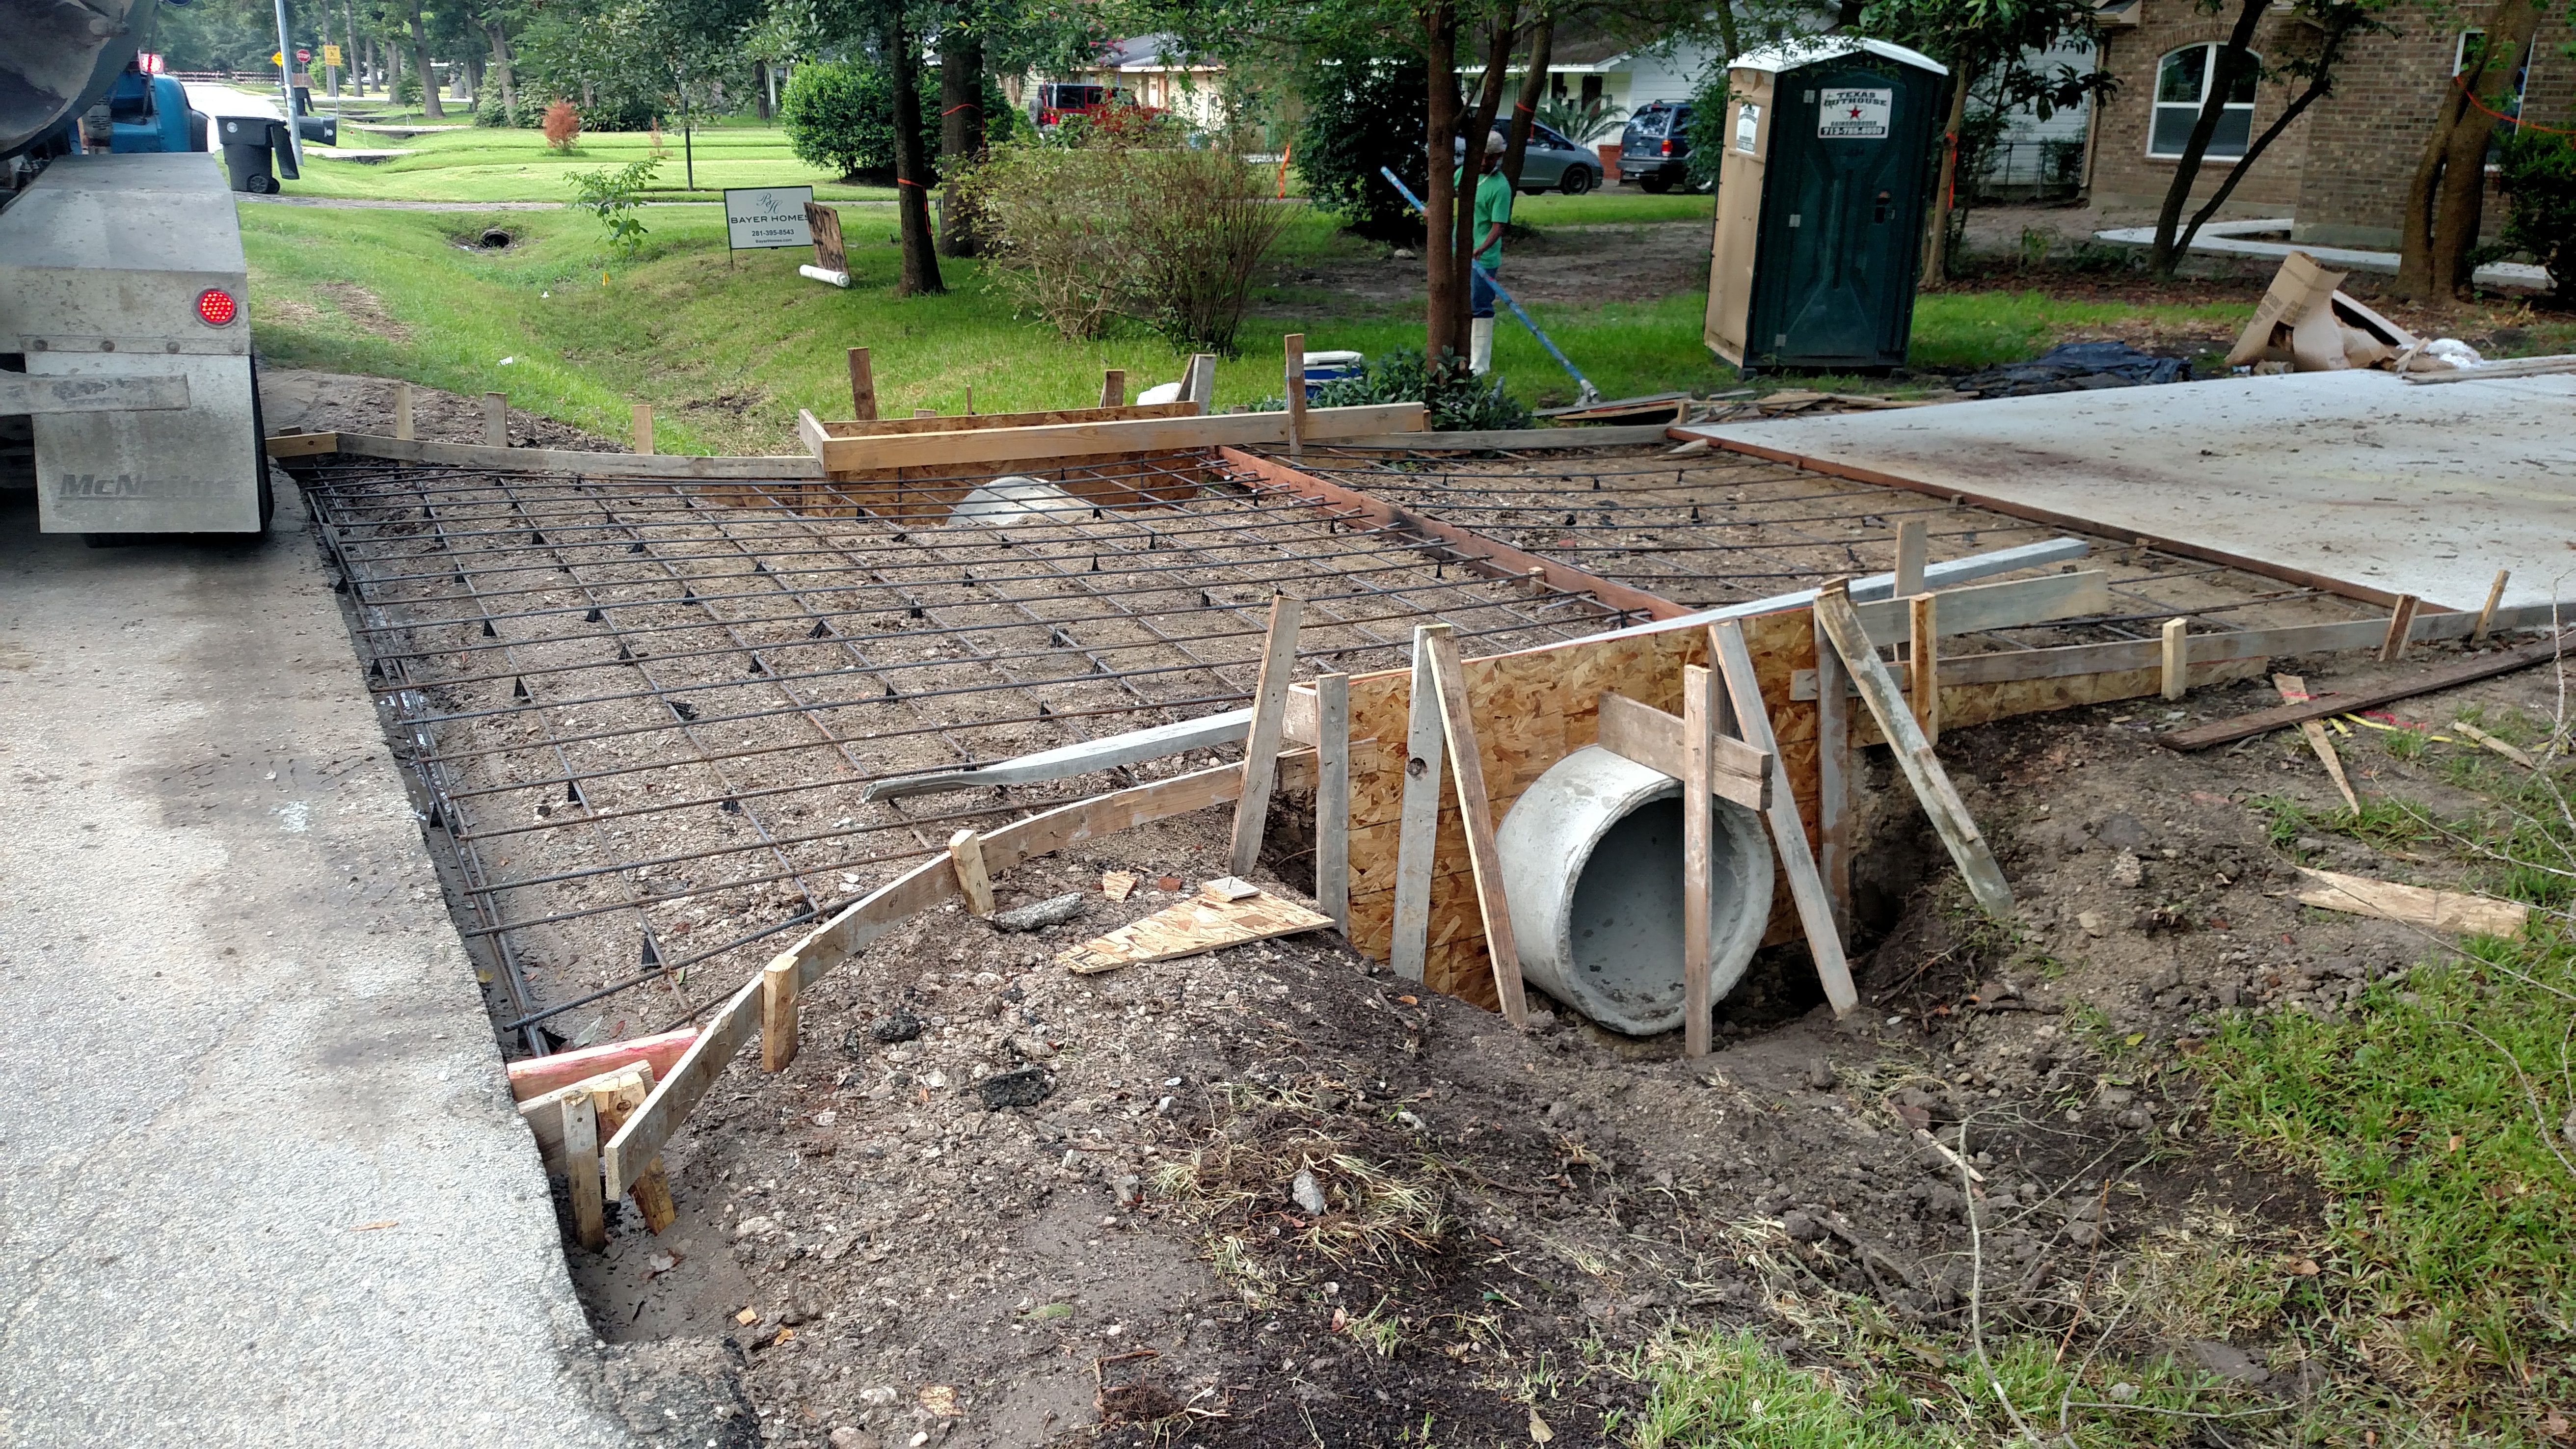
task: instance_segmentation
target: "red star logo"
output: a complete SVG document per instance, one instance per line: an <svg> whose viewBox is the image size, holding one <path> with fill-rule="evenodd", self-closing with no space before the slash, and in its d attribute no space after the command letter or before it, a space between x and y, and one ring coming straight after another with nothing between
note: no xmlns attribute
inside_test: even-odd
<svg viewBox="0 0 2576 1449"><path fill-rule="evenodd" d="M1858 106L1854 106L1850 108L1850 118L1856 120L1860 118L1862 114L1862 109Z"/></svg>

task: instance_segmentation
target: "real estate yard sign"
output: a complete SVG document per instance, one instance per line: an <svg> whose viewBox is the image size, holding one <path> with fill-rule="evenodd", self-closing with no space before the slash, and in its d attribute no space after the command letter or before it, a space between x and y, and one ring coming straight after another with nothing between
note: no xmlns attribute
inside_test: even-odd
<svg viewBox="0 0 2576 1449"><path fill-rule="evenodd" d="M763 249L808 246L814 243L805 208L812 202L812 186L728 189L723 192L730 249Z"/></svg>

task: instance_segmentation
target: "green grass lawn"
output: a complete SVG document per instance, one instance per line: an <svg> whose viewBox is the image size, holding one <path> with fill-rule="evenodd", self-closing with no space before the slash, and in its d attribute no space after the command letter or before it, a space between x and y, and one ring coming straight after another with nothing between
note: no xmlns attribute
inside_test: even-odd
<svg viewBox="0 0 2576 1449"><path fill-rule="evenodd" d="M341 130L342 149L400 149L415 153L383 161L330 160L319 150L306 162L302 179L285 184L289 195L351 198L465 202L518 201L564 202L569 171L619 167L652 154L650 133L584 132L569 152L556 152L533 130L479 127L407 137L385 135L348 123ZM692 132L686 150L694 154L695 192L686 187L690 169L678 130L663 132L664 159L649 200L717 199L725 187L813 185L819 200L892 199L892 188L844 185L828 172L795 159L780 127L730 124ZM448 123L470 123L471 117L461 112Z"/></svg>

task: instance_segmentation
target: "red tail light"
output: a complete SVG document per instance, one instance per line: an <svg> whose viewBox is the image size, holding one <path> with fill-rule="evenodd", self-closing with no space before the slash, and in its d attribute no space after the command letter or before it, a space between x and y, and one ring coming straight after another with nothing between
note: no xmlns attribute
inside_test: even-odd
<svg viewBox="0 0 2576 1449"><path fill-rule="evenodd" d="M209 288L200 294L196 301L196 311L201 320L209 326L222 327L231 324L238 314L238 305L235 298L221 289Z"/></svg>
<svg viewBox="0 0 2576 1449"><path fill-rule="evenodd" d="M1659 144L1659 155L1669 156L1672 152L1672 144L1670 140L1666 139Z"/></svg>

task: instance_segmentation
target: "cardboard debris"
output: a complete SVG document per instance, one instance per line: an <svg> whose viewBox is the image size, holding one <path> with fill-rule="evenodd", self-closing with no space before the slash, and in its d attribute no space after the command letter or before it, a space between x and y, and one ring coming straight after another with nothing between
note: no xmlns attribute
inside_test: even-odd
<svg viewBox="0 0 2576 1449"><path fill-rule="evenodd" d="M1059 954L1055 959L1076 974L1097 974L1130 965L1182 958L1236 945L1332 927L1333 919L1299 905L1257 890L1236 900L1205 893Z"/></svg>
<svg viewBox="0 0 2576 1449"><path fill-rule="evenodd" d="M2338 290L2348 273L2328 271L2306 253L2293 251L2285 258L2257 311L2226 360L2230 366L2289 364L2289 370L2307 372L2390 366L2399 371L2447 371L2454 364L2425 350L2425 341Z"/></svg>

